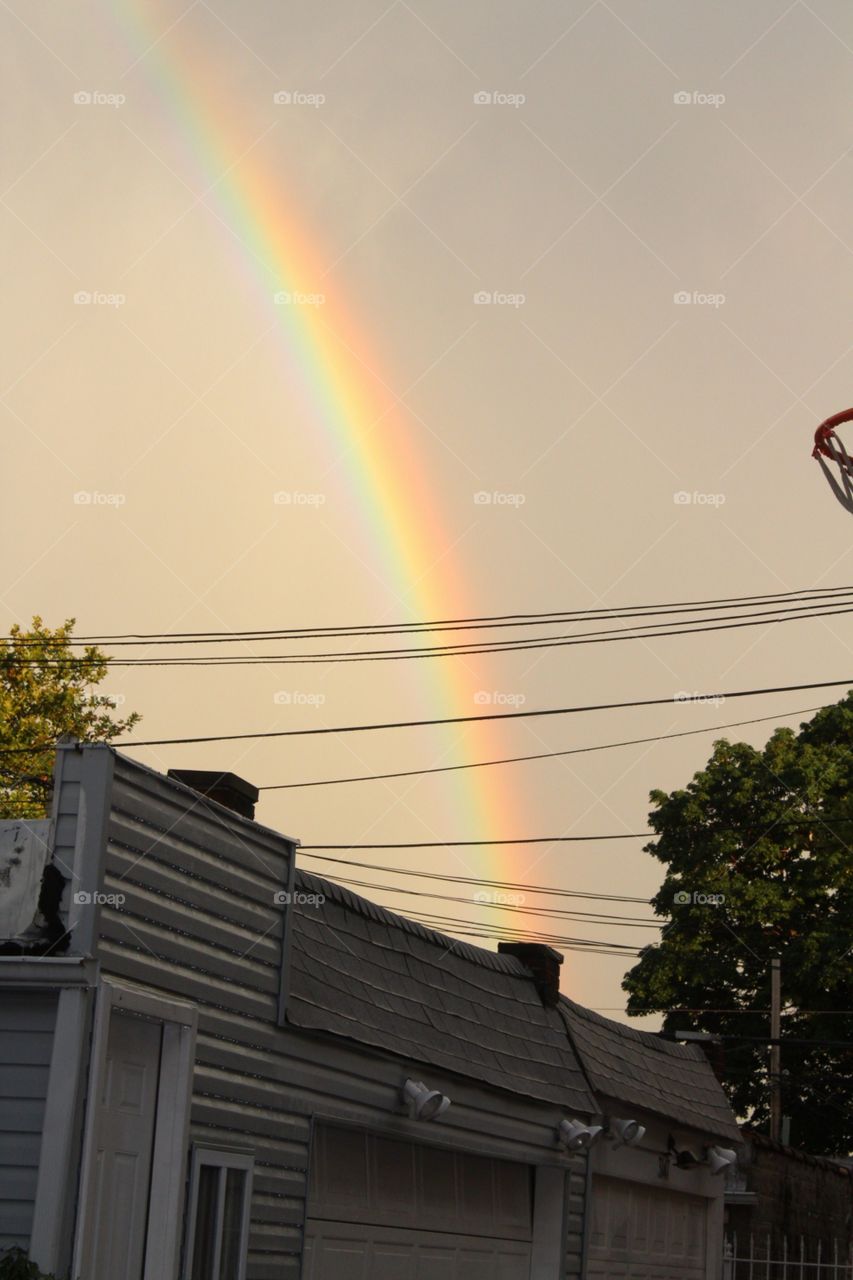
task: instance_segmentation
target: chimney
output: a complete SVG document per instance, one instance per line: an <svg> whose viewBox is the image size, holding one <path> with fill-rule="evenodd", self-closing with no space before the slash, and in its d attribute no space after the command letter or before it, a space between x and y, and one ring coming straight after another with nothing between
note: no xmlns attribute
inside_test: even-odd
<svg viewBox="0 0 853 1280"><path fill-rule="evenodd" d="M549 1008L557 1007L559 998L560 980L560 967L563 963L563 955L548 945L537 943L511 942L498 942L498 952L515 956L531 971L536 989L544 1007Z"/></svg>
<svg viewBox="0 0 853 1280"><path fill-rule="evenodd" d="M178 769L169 769L167 776L183 784L245 818L254 819L255 807L259 794L258 788L232 773L218 773L214 771Z"/></svg>

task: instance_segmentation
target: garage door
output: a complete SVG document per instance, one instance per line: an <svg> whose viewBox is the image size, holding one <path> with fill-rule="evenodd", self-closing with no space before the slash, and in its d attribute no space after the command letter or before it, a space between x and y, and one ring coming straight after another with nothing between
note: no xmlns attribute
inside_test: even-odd
<svg viewBox="0 0 853 1280"><path fill-rule="evenodd" d="M532 1169L526 1165L467 1154L333 1126L318 1126L313 1143L305 1254L305 1280L529 1280L532 1227Z"/></svg>
<svg viewBox="0 0 853 1280"><path fill-rule="evenodd" d="M708 1201L702 1198L628 1182L622 1179L594 1176L592 1186L591 1223L588 1276L613 1280L706 1280L706 1240Z"/></svg>

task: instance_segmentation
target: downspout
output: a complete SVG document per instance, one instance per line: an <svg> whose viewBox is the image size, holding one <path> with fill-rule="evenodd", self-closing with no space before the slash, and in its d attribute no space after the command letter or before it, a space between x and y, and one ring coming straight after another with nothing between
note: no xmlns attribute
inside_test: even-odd
<svg viewBox="0 0 853 1280"><path fill-rule="evenodd" d="M580 1280L586 1280L587 1274L590 1233L592 1178L592 1158L591 1151L587 1150L584 1180L584 1196L583 1221L581 1237ZM569 1021L561 998L557 1009L563 1023L568 1040L593 1100L597 1102L596 1094L586 1072L582 1058L574 1042ZM569 1194L571 1189L569 1184Z"/></svg>

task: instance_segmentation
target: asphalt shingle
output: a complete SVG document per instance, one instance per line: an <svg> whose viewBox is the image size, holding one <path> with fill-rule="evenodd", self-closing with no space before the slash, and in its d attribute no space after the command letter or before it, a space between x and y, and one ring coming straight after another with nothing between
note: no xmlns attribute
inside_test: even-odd
<svg viewBox="0 0 853 1280"><path fill-rule="evenodd" d="M557 1009L544 1009L527 969L514 957L490 952L433 931L366 901L340 886L306 872L297 873L298 890L324 896L322 905L295 903L288 1019L295 1026L334 1034L404 1056L587 1116L597 1109Z"/></svg>
<svg viewBox="0 0 853 1280"><path fill-rule="evenodd" d="M559 1006L589 1081L596 1093L652 1112L695 1129L734 1141L740 1141L740 1134L726 1097L701 1049L695 1045L683 1045L603 1017L562 996Z"/></svg>
<svg viewBox="0 0 853 1280"><path fill-rule="evenodd" d="M567 1114L589 1116L599 1111L604 1098L619 1101L715 1136L737 1141L740 1135L725 1096L700 1048L675 1043L605 1018L561 996L557 1009L544 1009L528 969L515 956L487 951L421 926L316 875L297 872L297 889L322 896L321 905L294 903L291 980L287 1016L292 1025L340 1036L564 1108Z"/></svg>

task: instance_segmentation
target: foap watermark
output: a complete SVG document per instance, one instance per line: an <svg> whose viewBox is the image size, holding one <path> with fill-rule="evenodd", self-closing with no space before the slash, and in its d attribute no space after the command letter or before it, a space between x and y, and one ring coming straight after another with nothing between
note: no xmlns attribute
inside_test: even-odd
<svg viewBox="0 0 853 1280"><path fill-rule="evenodd" d="M118 693L100 692L97 696L107 699L116 708L123 706L126 702L126 695Z"/></svg>
<svg viewBox="0 0 853 1280"><path fill-rule="evenodd" d="M725 701L725 696L720 694L704 694L697 691L692 692L683 690L674 694L673 699L675 702L708 704L717 707L722 706Z"/></svg>
<svg viewBox="0 0 853 1280"><path fill-rule="evenodd" d="M73 98L74 105L121 107L126 103L126 95L122 93L110 93L97 90L79 90L74 93Z"/></svg>
<svg viewBox="0 0 853 1280"><path fill-rule="evenodd" d="M690 105L709 106L718 109L725 104L727 96L723 93L710 93L697 90L687 91L682 90L673 93L673 104L681 106Z"/></svg>
<svg viewBox="0 0 853 1280"><path fill-rule="evenodd" d="M689 905L720 906L725 903L725 895L721 893L707 893L703 891L687 891L683 890L673 893L673 904L677 906Z"/></svg>
<svg viewBox="0 0 853 1280"><path fill-rule="evenodd" d="M300 306L323 306L326 301L326 295L322 293L312 293L297 291L278 291L273 294L275 304L281 306L289 305Z"/></svg>
<svg viewBox="0 0 853 1280"><path fill-rule="evenodd" d="M476 705L521 706L527 701L525 694L514 692L481 690L474 693L473 700Z"/></svg>
<svg viewBox="0 0 853 1280"><path fill-rule="evenodd" d="M112 293L101 291L93 291L81 290L74 293L73 298L74 305L87 306L108 306L116 308L126 305L126 295L119 293Z"/></svg>
<svg viewBox="0 0 853 1280"><path fill-rule="evenodd" d="M491 891L481 890L473 895L473 902L499 907L508 906L522 906L526 901L526 894L502 891Z"/></svg>
<svg viewBox="0 0 853 1280"><path fill-rule="evenodd" d="M718 308L726 303L726 295L722 293L708 293L696 290L689 291L683 290L674 292L673 299L675 305L686 305L707 306Z"/></svg>
<svg viewBox="0 0 853 1280"><path fill-rule="evenodd" d="M325 903L326 899L322 893L310 893L302 891L291 891L281 890L273 893L273 901L275 905L289 906L294 905L320 907Z"/></svg>
<svg viewBox="0 0 853 1280"><path fill-rule="evenodd" d="M73 894L73 902L78 905L90 905L107 906L117 909L121 909L126 901L126 895L119 893L106 893L99 891L91 892L79 890Z"/></svg>
<svg viewBox="0 0 853 1280"><path fill-rule="evenodd" d="M512 93L495 90L490 91L478 91L473 94L473 101L475 105L482 106L488 105L499 106L505 106L517 109L526 103L527 99L525 94L520 92Z"/></svg>
<svg viewBox="0 0 853 1280"><path fill-rule="evenodd" d="M324 705L327 697L321 693L296 690L278 690L273 695L273 701L274 705L295 706L310 706L319 707Z"/></svg>
<svg viewBox="0 0 853 1280"><path fill-rule="evenodd" d="M278 491L273 494L274 505L281 506L289 506L310 508L324 505L328 499L325 493L300 491Z"/></svg>
<svg viewBox="0 0 853 1280"><path fill-rule="evenodd" d="M117 508L125 505L127 499L124 493L106 493L98 491L80 491L74 492L73 499L74 504L80 506L107 506Z"/></svg>
<svg viewBox="0 0 853 1280"><path fill-rule="evenodd" d="M675 505L685 505L720 507L726 502L726 495L721 493L713 493L694 491L676 491L673 495L673 501Z"/></svg>
<svg viewBox="0 0 853 1280"><path fill-rule="evenodd" d="M326 94L319 92L308 92L296 90L279 90L272 94L274 105L287 105L306 106L318 108L324 105L327 101Z"/></svg>
<svg viewBox="0 0 853 1280"><path fill-rule="evenodd" d="M506 306L516 308L524 305L526 301L526 295L522 293L480 290L474 293L473 298L474 305L483 305Z"/></svg>
<svg viewBox="0 0 853 1280"><path fill-rule="evenodd" d="M519 507L526 502L526 494L501 491L479 491L473 494L473 501L475 505L487 505Z"/></svg>

